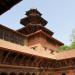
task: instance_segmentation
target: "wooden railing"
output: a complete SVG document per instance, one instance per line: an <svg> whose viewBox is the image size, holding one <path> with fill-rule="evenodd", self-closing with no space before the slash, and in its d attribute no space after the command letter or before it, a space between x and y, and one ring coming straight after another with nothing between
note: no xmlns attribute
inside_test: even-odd
<svg viewBox="0 0 75 75"><path fill-rule="evenodd" d="M15 31L12 30L0 25L0 39L5 40L9 42L16 43L14 44L24 45L25 43L25 37L19 33Z"/></svg>

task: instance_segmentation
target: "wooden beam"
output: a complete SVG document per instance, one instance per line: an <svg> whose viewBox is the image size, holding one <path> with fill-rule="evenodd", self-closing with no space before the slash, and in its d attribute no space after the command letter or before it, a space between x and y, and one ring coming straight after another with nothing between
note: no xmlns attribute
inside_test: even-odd
<svg viewBox="0 0 75 75"><path fill-rule="evenodd" d="M11 52L9 51L5 57L2 63L5 63L7 59Z"/></svg>
<svg viewBox="0 0 75 75"><path fill-rule="evenodd" d="M15 62L15 61L20 54L17 54L13 60L12 59L12 64L16 63Z"/></svg>

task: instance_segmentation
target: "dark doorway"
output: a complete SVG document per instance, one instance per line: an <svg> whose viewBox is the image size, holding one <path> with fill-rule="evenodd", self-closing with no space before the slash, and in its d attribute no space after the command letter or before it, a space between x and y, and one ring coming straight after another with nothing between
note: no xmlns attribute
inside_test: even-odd
<svg viewBox="0 0 75 75"><path fill-rule="evenodd" d="M15 75L17 74L13 72L11 73L9 74L11 75Z"/></svg>
<svg viewBox="0 0 75 75"><path fill-rule="evenodd" d="M32 75L37 75L34 73L32 73Z"/></svg>
<svg viewBox="0 0 75 75"><path fill-rule="evenodd" d="M24 73L20 73L17 75L24 75Z"/></svg>
<svg viewBox="0 0 75 75"><path fill-rule="evenodd" d="M66 73L62 73L62 75L66 75Z"/></svg>
<svg viewBox="0 0 75 75"><path fill-rule="evenodd" d="M26 73L26 75L32 75L30 73Z"/></svg>
<svg viewBox="0 0 75 75"><path fill-rule="evenodd" d="M7 73L3 72L1 73L0 74L1 75L7 75Z"/></svg>

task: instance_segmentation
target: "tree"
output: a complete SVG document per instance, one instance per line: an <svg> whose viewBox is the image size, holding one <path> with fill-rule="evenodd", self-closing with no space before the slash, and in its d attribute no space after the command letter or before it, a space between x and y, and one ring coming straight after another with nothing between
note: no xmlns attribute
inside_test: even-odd
<svg viewBox="0 0 75 75"><path fill-rule="evenodd" d="M65 45L60 47L59 49L60 51L64 51L68 50L75 49L75 29L73 29L71 37L72 41L71 39L72 42L70 46Z"/></svg>
<svg viewBox="0 0 75 75"><path fill-rule="evenodd" d="M73 29L72 34L72 39L71 48L74 49L75 47L75 29Z"/></svg>
<svg viewBox="0 0 75 75"><path fill-rule="evenodd" d="M59 48L59 51L66 51L71 49L71 47L66 45L62 46Z"/></svg>

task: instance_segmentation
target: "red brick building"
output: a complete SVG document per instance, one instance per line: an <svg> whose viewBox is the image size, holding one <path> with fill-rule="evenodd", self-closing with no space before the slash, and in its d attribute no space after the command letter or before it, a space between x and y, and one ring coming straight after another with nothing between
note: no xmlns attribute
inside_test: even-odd
<svg viewBox="0 0 75 75"><path fill-rule="evenodd" d="M75 50L72 50L64 52L59 52L58 49L60 46L64 45L63 43L53 37L53 35L54 33L50 30L45 27L45 26L47 23L47 22L43 17L42 19L42 14L36 9L30 9L30 10L26 12L26 17L22 18L20 22L20 23L25 26L24 27L20 29L15 31L15 30L10 29L2 25L0 25L0 75L75 75Z"/></svg>

